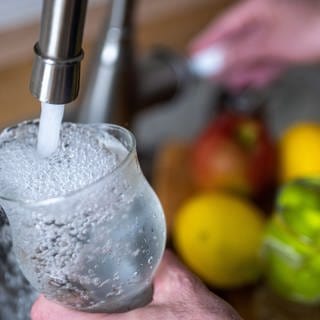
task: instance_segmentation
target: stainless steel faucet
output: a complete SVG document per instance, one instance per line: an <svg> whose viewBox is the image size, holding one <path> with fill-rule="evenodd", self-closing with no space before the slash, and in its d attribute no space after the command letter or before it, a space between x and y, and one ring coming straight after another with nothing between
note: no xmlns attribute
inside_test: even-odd
<svg viewBox="0 0 320 320"><path fill-rule="evenodd" d="M166 50L157 50L143 59L137 60L134 55L134 13L137 0L113 0L105 24L101 33L96 53L92 60L90 72L75 113L68 120L87 123L98 122L111 122L121 124L128 124L131 115L143 106L164 100L174 95L187 79L184 60ZM40 35L40 40L35 46L35 58L30 86L32 94L42 101L57 104L64 104L75 100L79 92L80 62L83 56L81 45L87 4L87 0L45 0L43 6Z"/></svg>
<svg viewBox="0 0 320 320"><path fill-rule="evenodd" d="M83 52L81 47L87 3L87 0L44 0L43 4L40 35L39 41L34 46L35 55L30 86L31 93L41 101L56 104L64 104L72 101L77 97L79 89L80 71L80 62L83 57Z"/></svg>

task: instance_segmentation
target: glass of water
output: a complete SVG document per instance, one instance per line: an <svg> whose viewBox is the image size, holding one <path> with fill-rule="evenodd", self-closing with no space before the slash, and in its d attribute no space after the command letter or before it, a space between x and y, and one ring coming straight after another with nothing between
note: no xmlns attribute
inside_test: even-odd
<svg viewBox="0 0 320 320"><path fill-rule="evenodd" d="M3 131L0 137L0 203L10 222L14 250L22 271L33 286L48 298L68 307L87 312L121 312L145 305L152 300L152 280L164 252L166 237L165 221L162 209L158 199L143 175L138 163L134 136L127 130L118 126L105 124L89 125L63 124L59 149L51 158L43 159L35 153L38 121L28 121ZM106 162L103 157L109 157ZM97 157L97 148L100 153Z"/></svg>

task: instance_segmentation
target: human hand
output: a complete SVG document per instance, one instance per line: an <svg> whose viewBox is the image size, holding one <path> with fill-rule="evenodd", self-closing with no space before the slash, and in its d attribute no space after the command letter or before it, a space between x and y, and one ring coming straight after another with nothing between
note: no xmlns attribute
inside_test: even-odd
<svg viewBox="0 0 320 320"><path fill-rule="evenodd" d="M239 89L250 86L255 87L264 86L284 72L292 64L313 62L320 58L320 42L318 38L320 33L320 2L315 0L246 0L236 5L215 21L191 43L191 52L194 57L207 48L214 48L213 52L216 56L215 58L220 65L215 67L216 74L215 79L232 88Z"/></svg>
<svg viewBox="0 0 320 320"><path fill-rule="evenodd" d="M95 314L85 313L67 309L61 306L47 300L41 296L35 303L32 309L31 314L32 320L134 320L210 320L241 320L240 316L225 302L211 292L190 272L183 266L171 252L166 251L163 260L154 281L154 295L152 303L144 307L126 313L114 314Z"/></svg>

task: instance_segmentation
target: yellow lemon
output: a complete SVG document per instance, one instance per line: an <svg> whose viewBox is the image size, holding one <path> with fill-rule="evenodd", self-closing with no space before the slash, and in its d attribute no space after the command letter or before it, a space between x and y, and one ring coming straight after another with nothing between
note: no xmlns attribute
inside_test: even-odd
<svg viewBox="0 0 320 320"><path fill-rule="evenodd" d="M265 222L263 215L256 207L241 198L232 195L221 193L206 193L195 196L185 203L177 214L174 225L173 232L173 241L177 252L188 266L203 280L210 285L221 288L226 288L235 287L252 282L258 277L260 272L259 251L262 239Z"/></svg>
<svg viewBox="0 0 320 320"><path fill-rule="evenodd" d="M280 142L279 155L280 166L279 169L280 179L282 182L298 178L320 176L320 125L313 123L300 123L289 128L284 134Z"/></svg>

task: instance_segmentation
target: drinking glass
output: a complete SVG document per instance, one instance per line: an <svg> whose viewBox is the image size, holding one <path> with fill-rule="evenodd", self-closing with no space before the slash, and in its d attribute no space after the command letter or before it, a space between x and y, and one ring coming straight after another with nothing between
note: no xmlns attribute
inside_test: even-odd
<svg viewBox="0 0 320 320"><path fill-rule="evenodd" d="M34 287L48 298L68 307L87 312L121 312L142 306L150 302L152 298L152 280L163 255L166 238L165 218L159 200L141 172L138 161L134 136L127 130L119 126L107 124L87 125L93 137L107 133L119 141L128 152L124 159L119 163L115 169L98 180L80 189L58 197L36 201L21 199L0 192L0 203L10 222L14 250L23 273ZM2 144L12 141L22 134L29 134L28 126L34 126L35 121L29 121L7 129L0 136L0 153Z"/></svg>

